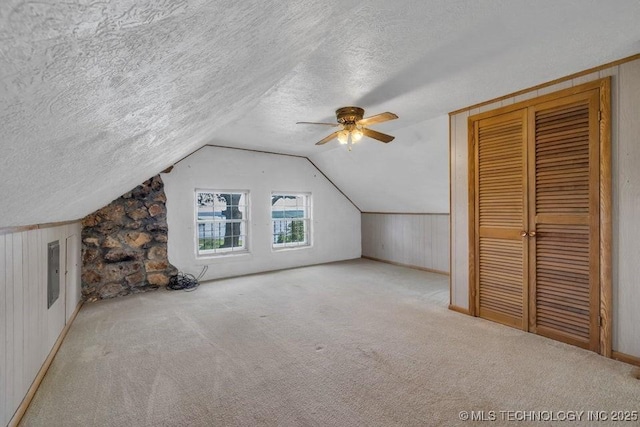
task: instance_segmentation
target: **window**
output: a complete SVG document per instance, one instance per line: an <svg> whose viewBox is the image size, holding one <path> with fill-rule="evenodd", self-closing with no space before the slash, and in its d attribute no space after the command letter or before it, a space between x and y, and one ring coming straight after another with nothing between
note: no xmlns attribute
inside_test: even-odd
<svg viewBox="0 0 640 427"><path fill-rule="evenodd" d="M283 248L305 246L309 246L310 242L311 196L307 194L299 194L273 193L271 199L272 237L272 244L273 248Z"/></svg>
<svg viewBox="0 0 640 427"><path fill-rule="evenodd" d="M230 192L202 190L196 190L197 230L197 248L198 255L212 255L227 254L235 252L247 251L248 192Z"/></svg>

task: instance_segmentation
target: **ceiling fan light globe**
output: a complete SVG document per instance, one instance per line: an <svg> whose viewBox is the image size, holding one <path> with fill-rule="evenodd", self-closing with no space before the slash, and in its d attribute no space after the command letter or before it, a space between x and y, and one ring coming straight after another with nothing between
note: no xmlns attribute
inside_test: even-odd
<svg viewBox="0 0 640 427"><path fill-rule="evenodd" d="M354 129L351 134L351 137L353 142L357 142L361 140L363 135L363 132L359 129Z"/></svg>
<svg viewBox="0 0 640 427"><path fill-rule="evenodd" d="M347 144L349 137L349 132L345 130L339 132L337 138L340 144Z"/></svg>

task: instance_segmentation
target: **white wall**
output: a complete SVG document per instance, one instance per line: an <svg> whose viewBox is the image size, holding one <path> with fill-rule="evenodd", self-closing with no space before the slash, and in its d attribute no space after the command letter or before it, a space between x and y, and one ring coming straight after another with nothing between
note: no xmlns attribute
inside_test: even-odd
<svg viewBox="0 0 640 427"><path fill-rule="evenodd" d="M28 390L64 327L80 300L80 249L81 227L80 223L5 234L0 234L0 425L5 425L9 422ZM60 294L56 302L47 310L47 244L56 240L60 242ZM65 272L65 266L69 266L73 269ZM67 252L67 238L69 243Z"/></svg>
<svg viewBox="0 0 640 427"><path fill-rule="evenodd" d="M401 214L379 213L362 213L362 255L367 257L435 271L445 273L449 273L449 214Z"/></svg>
<svg viewBox="0 0 640 427"><path fill-rule="evenodd" d="M360 212L305 158L217 147L206 146L178 163L170 173L162 175L167 196L168 244L169 261L181 271L198 275L205 265L209 267L205 280L361 257ZM249 220L249 245L250 253L226 256L197 257L195 245L195 188L222 190L248 190L250 207ZM312 247L287 250L273 250L271 246L272 233L270 196L273 191L286 192L308 192L312 194Z"/></svg>
<svg viewBox="0 0 640 427"><path fill-rule="evenodd" d="M640 223L637 216L640 211L640 145L639 141L640 127L640 59L590 74L468 111L451 116L450 155L452 208L451 213L452 233L451 250L452 264L451 279L453 304L468 309L469 282L468 269L468 183L467 179L468 161L467 145L468 139L467 118L472 115L612 75L612 170L613 192L613 243L612 247L613 269L613 350L640 358L640 285L638 281L640 274L640 264L636 259L640 249Z"/></svg>

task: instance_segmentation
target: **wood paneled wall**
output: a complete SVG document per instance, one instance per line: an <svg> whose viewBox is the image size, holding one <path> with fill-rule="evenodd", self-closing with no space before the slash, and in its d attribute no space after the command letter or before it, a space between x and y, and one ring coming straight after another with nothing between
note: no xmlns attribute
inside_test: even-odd
<svg viewBox="0 0 640 427"><path fill-rule="evenodd" d="M452 290L452 304L463 309L469 309L469 275L468 172L468 117L472 115L612 75L612 171L613 193L613 243L612 248L613 270L613 350L630 356L640 357L640 296L640 264L636 260L640 247L640 223L637 218L640 195L640 154L640 58L578 77L466 111L450 115L450 130L451 216L452 231L451 246L452 268L450 277Z"/></svg>
<svg viewBox="0 0 640 427"><path fill-rule="evenodd" d="M362 231L362 256L399 264L445 273L449 273L449 214L406 214L384 213L362 213L361 223Z"/></svg>
<svg viewBox="0 0 640 427"><path fill-rule="evenodd" d="M61 332L80 301L80 249L81 227L79 222L56 227L40 228L12 233L0 234L0 425L7 425L20 405ZM47 310L47 244L56 240L60 241L60 294L56 302Z"/></svg>

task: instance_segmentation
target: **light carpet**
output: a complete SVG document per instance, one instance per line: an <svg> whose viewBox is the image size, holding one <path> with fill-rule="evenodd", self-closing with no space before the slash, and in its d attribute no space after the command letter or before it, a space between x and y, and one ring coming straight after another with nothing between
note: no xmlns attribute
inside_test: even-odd
<svg viewBox="0 0 640 427"><path fill-rule="evenodd" d="M634 377L635 367L584 350L501 325L448 310L448 277L367 260L355 260L210 282L191 292L158 291L84 305L20 425L29 426L423 426L476 425L480 422L460 420L462 410L471 416L497 420L483 425L537 425L541 423L508 421L526 414L506 411L550 411L536 414L541 417L566 417L570 411L640 411L640 381ZM579 422L549 421L545 425L591 425L585 412ZM592 423L601 427L612 421Z"/></svg>

